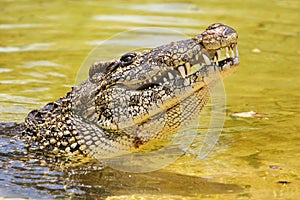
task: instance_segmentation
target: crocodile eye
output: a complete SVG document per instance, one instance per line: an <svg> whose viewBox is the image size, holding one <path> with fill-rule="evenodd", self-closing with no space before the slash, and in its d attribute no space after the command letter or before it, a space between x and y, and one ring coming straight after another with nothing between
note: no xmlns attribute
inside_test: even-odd
<svg viewBox="0 0 300 200"><path fill-rule="evenodd" d="M120 60L122 63L123 64L127 65L132 63L135 59L136 57L136 53L128 53L124 55L120 58Z"/></svg>

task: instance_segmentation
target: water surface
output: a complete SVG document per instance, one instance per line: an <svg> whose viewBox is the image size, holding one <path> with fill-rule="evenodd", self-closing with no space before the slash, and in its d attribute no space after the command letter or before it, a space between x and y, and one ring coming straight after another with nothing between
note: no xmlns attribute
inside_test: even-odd
<svg viewBox="0 0 300 200"><path fill-rule="evenodd" d="M0 40L0 121L14 121L21 122L30 110L39 108L48 102L53 101L64 95L76 82L78 72L86 73L80 67L91 50L114 35L134 28L149 27L163 28L190 36L200 33L211 23L220 22L234 27L239 32L239 46L241 61L239 70L224 81L227 99L227 115L224 128L218 143L210 154L203 160L199 160L192 150L171 165L159 171L147 174L132 174L101 167L98 163L91 163L75 166L58 165L50 166L43 162L41 157L31 154L24 153L24 146L15 138L0 136L0 192L2 197L41 198L71 198L75 197L90 198L122 197L127 198L141 197L148 198L162 197L166 199L174 198L205 199L296 199L300 194L300 151L299 122L300 76L299 60L300 52L299 41L300 33L299 15L300 1L286 0L262 1L254 0L238 1L232 0L225 3L219 0L209 1L177 1L169 4L158 0L142 3L138 1L113 1L109 2L89 1L80 2L74 1L40 1L24 0L22 1L1 1ZM107 56L118 57L119 52L134 49L131 41L137 40L133 34L121 42L112 40L113 45L106 49ZM168 34L164 31L153 32L149 31L140 40L148 41L152 38L173 39L173 34ZM230 117L234 113L244 112L255 111L264 117L240 118ZM104 59L109 57L102 55L98 56Z"/></svg>

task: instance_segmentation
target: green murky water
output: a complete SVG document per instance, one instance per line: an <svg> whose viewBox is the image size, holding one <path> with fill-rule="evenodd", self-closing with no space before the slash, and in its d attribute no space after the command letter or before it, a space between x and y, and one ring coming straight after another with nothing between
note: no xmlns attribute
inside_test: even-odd
<svg viewBox="0 0 300 200"><path fill-rule="evenodd" d="M140 1L113 1L109 2L93 1L18 1L0 0L0 121L22 121L28 112L64 95L75 82L81 65L92 49L114 35L133 28L150 27L166 28L189 36L200 32L208 25L215 22L220 22L231 25L238 31L241 62L239 70L224 81L226 89L227 103L227 115L223 132L216 147L203 161L192 155L183 156L165 169L147 174L129 174L109 169L96 169L92 167L65 169L50 168L46 165L41 164L40 160L22 155L17 151L23 148L14 138L1 137L0 192L2 197L43 198L72 198L78 197L95 199L108 197L139 198L154 199L160 197L167 199L180 199L184 197L188 199L294 199L300 195L300 143L299 130L300 96L299 39L300 33L299 12L300 4L298 0L248 1L185 1L164 2L155 0L141 3ZM121 41L112 40L114 48L107 48L99 58L117 57L120 50L125 51L134 49L130 41L137 38L129 34L127 40ZM168 35L165 31L146 32L141 41L171 39L173 34ZM252 110L263 115L263 117L243 118L233 118L229 115L238 112L247 112Z"/></svg>

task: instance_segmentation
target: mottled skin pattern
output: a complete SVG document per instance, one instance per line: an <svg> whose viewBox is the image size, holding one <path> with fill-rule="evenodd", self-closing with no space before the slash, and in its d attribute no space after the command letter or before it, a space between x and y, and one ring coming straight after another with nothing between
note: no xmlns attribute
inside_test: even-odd
<svg viewBox="0 0 300 200"><path fill-rule="evenodd" d="M212 24L204 32L188 40L178 41L149 50L138 52L133 52L123 55L120 59L104 62L95 63L91 66L88 79L78 86L73 87L65 96L54 102L49 103L39 110L34 110L30 112L23 123L17 126L30 149L43 151L55 155L79 153L91 156L95 154L105 157L123 151L137 149L155 139L162 139L175 132L181 127L186 126L196 117L209 98L209 92L208 87L216 82L217 78L213 78L219 71L222 77L233 70L239 63L237 47L237 33L231 28L222 24ZM225 59L220 61L220 48L226 49Z"/></svg>

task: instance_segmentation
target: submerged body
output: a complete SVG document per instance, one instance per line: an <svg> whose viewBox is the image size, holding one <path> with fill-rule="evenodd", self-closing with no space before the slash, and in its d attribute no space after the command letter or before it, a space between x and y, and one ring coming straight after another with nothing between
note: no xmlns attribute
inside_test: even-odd
<svg viewBox="0 0 300 200"><path fill-rule="evenodd" d="M237 34L235 30L223 24L212 24L204 32L188 40L179 41L141 52L133 52L123 55L120 59L104 62L95 63L91 66L88 79L78 86L73 87L65 96L54 102L49 103L39 110L34 110L30 112L23 123L17 125L13 124L6 124L5 130L20 131L29 148L35 150L41 150L55 155L77 153L92 156L97 148L97 154L104 157L120 152L139 148L153 140L164 138L176 132L180 127L188 125L198 114L209 98L208 86L213 86L217 80L215 76L220 73L222 77L231 72L239 63L237 47ZM221 55L221 49L225 49L225 59L220 61Z"/></svg>

